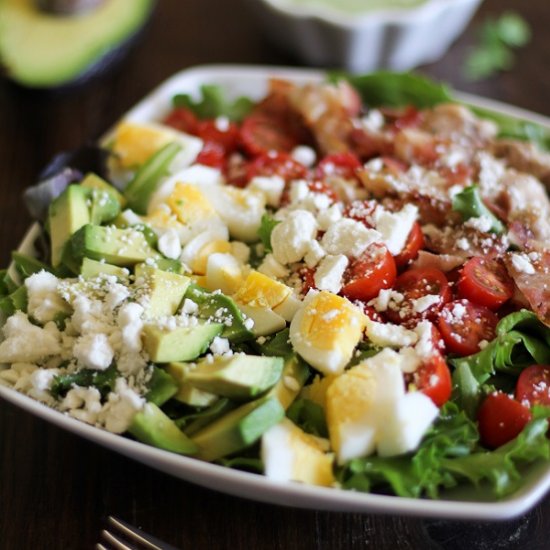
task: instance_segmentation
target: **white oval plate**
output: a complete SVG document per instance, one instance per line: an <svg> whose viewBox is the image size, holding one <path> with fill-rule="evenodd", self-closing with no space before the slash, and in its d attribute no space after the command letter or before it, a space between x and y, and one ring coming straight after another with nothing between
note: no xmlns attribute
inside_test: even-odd
<svg viewBox="0 0 550 550"><path fill-rule="evenodd" d="M502 520L522 514L538 503L550 488L550 463L543 462L533 465L524 472L524 483L517 492L499 501L494 501L486 490L465 486L443 494L440 500L413 499L348 491L289 483L274 482L260 475L238 471L160 450L83 423L52 409L6 386L0 385L0 397L53 424L168 474L206 487L238 496L269 503L313 509L460 519L489 520ZM270 77L280 77L299 83L322 80L325 76L321 71L267 67L221 66L203 66L180 72L167 80L126 114L125 118L137 121L159 120L170 110L172 96L180 92L197 94L201 84L208 83L223 85L230 96L246 95L255 99L261 98L267 91L267 82ZM456 94L457 98L477 106L544 125L550 129L550 119L497 102L465 94ZM33 225L18 249L28 254L33 254L33 244L39 231L38 225Z"/></svg>

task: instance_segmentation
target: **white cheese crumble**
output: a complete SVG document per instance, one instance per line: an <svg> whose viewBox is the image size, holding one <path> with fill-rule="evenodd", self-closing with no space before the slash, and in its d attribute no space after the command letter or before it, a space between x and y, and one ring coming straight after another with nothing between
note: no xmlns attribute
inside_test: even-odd
<svg viewBox="0 0 550 550"><path fill-rule="evenodd" d="M231 351L229 341L225 338L220 337L216 336L213 340L210 346L210 351L215 355L222 355L227 354Z"/></svg>
<svg viewBox="0 0 550 550"><path fill-rule="evenodd" d="M297 145L291 152L291 156L294 160L307 167L310 167L314 165L317 158L315 150L310 147L303 145Z"/></svg>
<svg viewBox="0 0 550 550"><path fill-rule="evenodd" d="M112 362L114 357L114 352L106 335L101 334L87 334L80 337L74 346L73 351L75 358L87 368L98 370L104 370L108 368Z"/></svg>
<svg viewBox="0 0 550 550"><path fill-rule="evenodd" d="M161 253L168 258L173 259L177 259L180 257L182 249L178 231L174 228L168 228L158 239L158 248Z"/></svg>
<svg viewBox="0 0 550 550"><path fill-rule="evenodd" d="M370 244L381 241L381 234L377 231L372 229L368 229L365 225L355 220L344 218L331 225L321 239L321 245L328 254L337 255L342 254L351 257L359 257L366 249Z"/></svg>
<svg viewBox="0 0 550 550"><path fill-rule="evenodd" d="M198 311L198 304L197 304L193 301L187 298L185 298L182 307L182 312L186 314L196 314Z"/></svg>
<svg viewBox="0 0 550 550"><path fill-rule="evenodd" d="M285 219L275 226L271 234L271 243L275 259L282 264L288 264L302 260L308 250L309 242L314 239L317 233L317 223L313 214L305 210L295 210L289 212Z"/></svg>
<svg viewBox="0 0 550 550"><path fill-rule="evenodd" d="M314 278L316 286L319 290L327 290L336 294L339 292L342 286L342 277L349 262L348 258L344 255L335 255L337 256L328 255L322 259L315 273Z"/></svg>
<svg viewBox="0 0 550 550"><path fill-rule="evenodd" d="M330 227L341 219L342 219L342 212L340 204L334 204L328 208L320 211L318 214L316 219L320 229L323 231L327 231Z"/></svg>
<svg viewBox="0 0 550 550"><path fill-rule="evenodd" d="M289 270L283 265L276 260L273 254L267 254L258 268L258 271L272 278L277 279L283 278L289 275Z"/></svg>
<svg viewBox="0 0 550 550"><path fill-rule="evenodd" d="M382 240L392 255L397 255L402 251L406 243L411 230L418 216L418 209L415 205L407 204L398 212L392 213L379 206L375 211L376 229L382 236Z"/></svg>
<svg viewBox="0 0 550 550"><path fill-rule="evenodd" d="M317 240L312 240L308 245L308 250L304 258L307 267L312 268L316 266L319 262L326 254L324 250L320 244Z"/></svg>
<svg viewBox="0 0 550 550"><path fill-rule="evenodd" d="M441 295L433 295L429 294L416 299L412 300L412 308L415 313L421 313L425 311L432 306L440 303L441 299Z"/></svg>
<svg viewBox="0 0 550 550"><path fill-rule="evenodd" d="M511 260L513 267L518 271L530 275L534 274L535 270L529 258L526 254L518 253L511 253Z"/></svg>
<svg viewBox="0 0 550 550"><path fill-rule="evenodd" d="M474 217L470 218L464 222L464 226L474 229L481 232L485 233L489 232L493 224L491 219L487 216L483 215L479 217Z"/></svg>
<svg viewBox="0 0 550 550"><path fill-rule="evenodd" d="M251 179L247 187L249 189L260 191L265 195L266 203L270 206L277 207L280 203L282 194L285 186L285 182L283 178L277 175L271 176L256 176Z"/></svg>
<svg viewBox="0 0 550 550"><path fill-rule="evenodd" d="M56 314L67 310L67 304L57 292L59 279L55 275L43 270L28 277L25 281L25 286L27 290L28 300L28 304L27 311L35 320L41 323L45 323L53 320Z"/></svg>
<svg viewBox="0 0 550 550"><path fill-rule="evenodd" d="M399 347L410 346L414 344L418 341L418 335L413 331L402 326L389 323L379 323L366 318L366 334L370 341L375 345L383 347Z"/></svg>

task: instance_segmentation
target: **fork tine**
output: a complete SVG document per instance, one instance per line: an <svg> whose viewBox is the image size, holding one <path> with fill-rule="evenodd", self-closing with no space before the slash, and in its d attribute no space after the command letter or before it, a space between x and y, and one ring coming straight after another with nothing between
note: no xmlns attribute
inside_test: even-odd
<svg viewBox="0 0 550 550"><path fill-rule="evenodd" d="M106 530L102 530L101 535L102 539L106 542L110 544L115 550L135 550L135 547L129 546L122 541L116 537L110 532Z"/></svg>
<svg viewBox="0 0 550 550"><path fill-rule="evenodd" d="M143 536L138 529L110 515L107 519L107 523L132 542L140 544L145 550L162 550L162 548L152 543ZM129 547L121 547L122 550Z"/></svg>

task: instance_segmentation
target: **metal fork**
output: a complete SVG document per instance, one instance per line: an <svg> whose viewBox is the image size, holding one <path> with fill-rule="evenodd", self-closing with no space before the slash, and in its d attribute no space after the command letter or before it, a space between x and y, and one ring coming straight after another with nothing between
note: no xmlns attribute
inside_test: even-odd
<svg viewBox="0 0 550 550"><path fill-rule="evenodd" d="M107 519L107 529L102 530L100 536L101 541L95 545L96 550L178 550L176 547L172 546L141 530L117 518L110 516Z"/></svg>

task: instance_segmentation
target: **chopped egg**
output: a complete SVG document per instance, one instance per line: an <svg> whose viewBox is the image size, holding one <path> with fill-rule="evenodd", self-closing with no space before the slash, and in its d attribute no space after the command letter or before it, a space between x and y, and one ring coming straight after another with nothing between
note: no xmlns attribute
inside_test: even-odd
<svg viewBox="0 0 550 550"><path fill-rule="evenodd" d="M211 291L220 290L224 293L231 295L242 285L243 279L243 266L234 256L228 253L214 253L208 257L206 265L206 277L201 281L206 288Z"/></svg>
<svg viewBox="0 0 550 550"><path fill-rule="evenodd" d="M234 296L235 301L250 306L272 309L281 304L291 295L293 289L280 282L276 281L265 275L257 271L251 271L248 275L243 284L238 290Z"/></svg>
<svg viewBox="0 0 550 550"><path fill-rule="evenodd" d="M361 339L365 321L365 316L362 311L346 299L326 291L308 293L301 307L296 313L290 325L290 339L294 348L308 363L321 372L327 374L341 372L352 357L353 351Z"/></svg>
<svg viewBox="0 0 550 550"><path fill-rule="evenodd" d="M177 162L179 167L187 166L193 162L202 148L202 140L193 136L185 134L167 126L155 123L137 123L125 121L119 124L115 130L112 150L121 168L126 169L134 169L144 163L154 154L169 143L176 142L182 146L182 150L178 156Z"/></svg>
<svg viewBox="0 0 550 550"><path fill-rule="evenodd" d="M331 486L335 481L332 467L333 461L333 455L326 452L328 448L328 441L306 433L286 418L263 434L261 445L261 455L264 466L264 472L267 477L279 481L296 481L312 485Z"/></svg>

